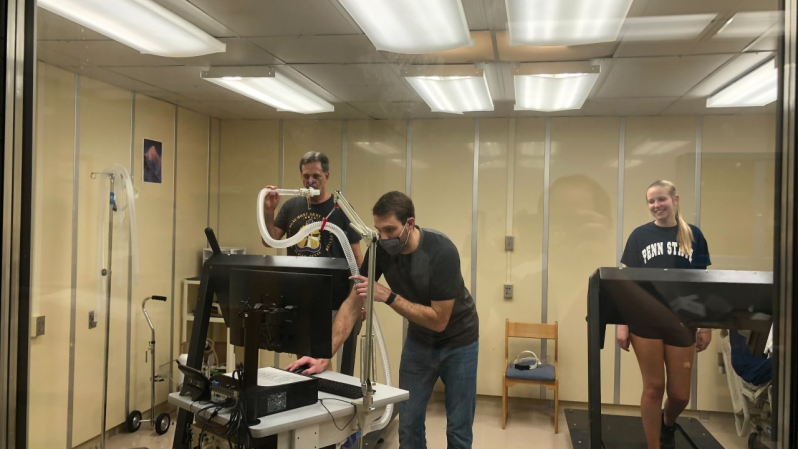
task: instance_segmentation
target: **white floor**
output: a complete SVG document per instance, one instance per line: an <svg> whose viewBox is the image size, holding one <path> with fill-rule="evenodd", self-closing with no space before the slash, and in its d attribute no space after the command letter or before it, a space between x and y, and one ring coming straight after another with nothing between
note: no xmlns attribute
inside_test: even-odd
<svg viewBox="0 0 798 449"><path fill-rule="evenodd" d="M560 403L560 433L555 436L553 428L553 410L547 403L539 401L511 398L510 403L508 421L506 430L501 429L501 398L480 396L478 400L474 428L474 449L520 449L537 448L568 449L572 448L564 412L565 408L585 408L584 404ZM162 449L171 448L174 431L174 425L166 435L158 436L143 425L141 430L135 434L120 434L108 439L107 449L131 449L135 448ZM727 449L747 449L747 440L736 435L734 420L730 414L713 414L708 419L701 422L718 441ZM446 448L445 428L446 424L445 411L442 395L434 395L428 408L426 425L428 448L433 449ZM384 442L378 449L399 449L397 424L395 420L387 429ZM631 407L612 407L608 412L620 414L634 414L636 410ZM698 417L687 411L686 416ZM225 445L218 449L227 449Z"/></svg>

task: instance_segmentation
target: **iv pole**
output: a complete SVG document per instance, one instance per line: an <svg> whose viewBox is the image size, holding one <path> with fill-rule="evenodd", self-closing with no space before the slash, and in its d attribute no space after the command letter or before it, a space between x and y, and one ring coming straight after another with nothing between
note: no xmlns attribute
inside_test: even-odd
<svg viewBox="0 0 798 449"><path fill-rule="evenodd" d="M110 183L109 206L108 241L108 257L106 263L107 267L101 268L101 275L106 278L106 284L105 332L104 351L104 364L103 387L102 401L101 440L100 448L105 449L106 432L108 375L109 365L110 321L111 291L112 285L111 280L112 268L113 230L113 215L117 208L114 196L115 178L114 174L92 172L91 177L95 179L97 174L109 176Z"/></svg>

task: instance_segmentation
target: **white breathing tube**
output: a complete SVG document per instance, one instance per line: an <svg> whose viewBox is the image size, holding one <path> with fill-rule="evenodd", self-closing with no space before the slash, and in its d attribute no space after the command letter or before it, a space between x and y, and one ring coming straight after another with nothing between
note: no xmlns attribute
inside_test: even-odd
<svg viewBox="0 0 798 449"><path fill-rule="evenodd" d="M302 228L296 235L284 240L276 240L271 237L265 222L264 213L264 200L267 194L275 190L262 189L258 195L256 211L259 230L264 241L272 248L287 248L296 244L313 232L321 229L323 222L316 222ZM392 386L392 379L389 358L377 316L376 310L373 310L373 323L376 340L382 360L383 371L386 386ZM352 275L360 275L359 268L345 233L341 228L331 223L326 223L325 230L332 232L337 238L344 252ZM394 404L389 404L379 419L372 423L364 434L384 428L389 422L392 416ZM299 195L308 197L318 195L320 191L313 189L302 189L296 190L278 189L277 193L287 195Z"/></svg>
<svg viewBox="0 0 798 449"><path fill-rule="evenodd" d="M138 246L135 203L138 193L134 187L127 168L115 163L99 173L101 177L98 188L97 227L98 231L97 258L97 271L107 269L111 261L107 260L107 245L109 208L116 207L113 214L114 240L113 248L116 250L112 256L114 262L122 260L122 256L127 254L125 243L129 243L132 284L136 283L138 276ZM105 307L107 291L106 277L98 273L97 278L97 300L95 321L99 321L105 312ZM120 283L127 277L119 276L112 276L111 281ZM114 192L109 191L110 176L114 176ZM114 263L111 270L123 266ZM120 227L122 232L116 232Z"/></svg>

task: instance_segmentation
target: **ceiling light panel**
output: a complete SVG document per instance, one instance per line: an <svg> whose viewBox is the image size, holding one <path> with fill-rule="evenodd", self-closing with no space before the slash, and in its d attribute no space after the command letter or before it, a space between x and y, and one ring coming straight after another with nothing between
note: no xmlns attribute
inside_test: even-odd
<svg viewBox="0 0 798 449"><path fill-rule="evenodd" d="M38 0L39 6L61 16L138 50L143 53L167 57L192 57L222 52L226 49L226 45L184 19L151 0Z"/></svg>
<svg viewBox="0 0 798 449"><path fill-rule="evenodd" d="M494 111L493 102L489 90L487 80L482 69L477 69L472 66L424 66L422 67L411 67L403 71L403 76L428 105L433 112L443 112L459 114L476 111Z"/></svg>
<svg viewBox="0 0 798 449"><path fill-rule="evenodd" d="M633 0L506 0L510 40L510 46L530 45L547 46L578 45L616 41L622 26Z"/></svg>
<svg viewBox="0 0 798 449"><path fill-rule="evenodd" d="M513 70L515 93L515 110L527 110L549 112L580 109L583 105L597 80L600 73L600 67L586 62L570 62L568 63L536 64L523 64L518 68Z"/></svg>
<svg viewBox="0 0 798 449"><path fill-rule="evenodd" d="M279 111L286 111L304 114L314 114L334 111L334 106L320 97L286 76L269 68L241 67L230 67L228 68L213 68L208 71L202 72L202 78L208 81L275 108Z"/></svg>
<svg viewBox="0 0 798 449"><path fill-rule="evenodd" d="M419 54L444 51L473 45L461 0L339 0L377 49L396 53Z"/></svg>
<svg viewBox="0 0 798 449"><path fill-rule="evenodd" d="M775 65L775 58L755 69L708 98L706 104L707 108L738 107L761 107L776 101L778 93L778 71Z"/></svg>

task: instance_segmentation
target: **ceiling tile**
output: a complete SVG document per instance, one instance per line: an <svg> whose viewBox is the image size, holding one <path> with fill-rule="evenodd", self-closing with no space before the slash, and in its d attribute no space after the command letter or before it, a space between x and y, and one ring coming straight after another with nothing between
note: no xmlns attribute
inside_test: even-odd
<svg viewBox="0 0 798 449"><path fill-rule="evenodd" d="M217 38L226 37L236 37L236 33L226 27L187 0L153 0L157 3L188 21L207 33Z"/></svg>
<svg viewBox="0 0 798 449"><path fill-rule="evenodd" d="M504 31L496 33L496 39L499 56L501 61L516 62L564 61L579 60L587 60L597 58L602 58L611 57L619 44L614 42L572 46L509 46L509 36L508 32Z"/></svg>
<svg viewBox="0 0 798 449"><path fill-rule="evenodd" d="M40 41L38 46L36 55L38 60L41 62L58 67L74 67L80 65L80 61L77 59L49 49L49 47L45 45Z"/></svg>
<svg viewBox="0 0 798 449"><path fill-rule="evenodd" d="M134 92L143 93L151 93L156 96L173 94L175 93L160 88L151 84L139 81L103 68L91 67L69 67L66 69L80 75L124 89Z"/></svg>
<svg viewBox="0 0 798 449"><path fill-rule="evenodd" d="M180 64L198 66L238 66L261 65L273 65L282 64L282 61L260 48L249 40L240 38L220 38L219 40L227 45L225 53L217 53L189 58L175 58Z"/></svg>
<svg viewBox="0 0 798 449"><path fill-rule="evenodd" d="M744 51L777 51L779 43L781 39L782 33L781 27L775 26L756 40L749 45Z"/></svg>
<svg viewBox="0 0 798 449"><path fill-rule="evenodd" d="M156 86L179 86L188 84L205 86L213 84L200 79L200 74L204 67L184 66L162 66L160 67L113 67L108 69L114 72L136 80Z"/></svg>
<svg viewBox="0 0 798 449"><path fill-rule="evenodd" d="M422 118L432 118L461 117L457 115L431 112L429 106L423 102L387 102L389 101L379 102L356 102L350 103L353 107L374 118L382 120L393 119Z"/></svg>
<svg viewBox="0 0 798 449"><path fill-rule="evenodd" d="M329 36L289 36L250 38L249 40L259 47L287 63L383 63L387 61L365 35L331 35Z"/></svg>
<svg viewBox="0 0 798 449"><path fill-rule="evenodd" d="M144 54L132 48L112 40L92 41L79 40L57 41L39 41L39 49L46 49L51 52L58 53L75 59L74 65L109 67L156 66L234 66L257 65L278 65L282 62L254 44L244 39L236 38L221 38L227 47L225 52L187 58L170 58Z"/></svg>
<svg viewBox="0 0 798 449"><path fill-rule="evenodd" d="M39 41L39 49L46 49L51 52L58 53L75 59L80 66L98 67L105 66L154 66L181 65L176 59L141 53L137 50L112 40L92 41L70 40L72 41Z"/></svg>
<svg viewBox="0 0 798 449"><path fill-rule="evenodd" d="M106 40L109 38L103 35L42 8L37 8L37 27L36 31L38 40L61 40L65 39L78 40Z"/></svg>
<svg viewBox="0 0 798 449"><path fill-rule="evenodd" d="M505 0L462 0L464 10L468 25L471 30L507 30L507 13Z"/></svg>
<svg viewBox="0 0 798 449"><path fill-rule="evenodd" d="M381 52L388 61L395 62L399 62L413 64L440 64L463 63L470 63L492 61L496 60L495 55L492 36L490 31L472 31L471 36L474 41L474 45L470 47L464 47L437 53L423 54L403 54L388 52Z"/></svg>
<svg viewBox="0 0 798 449"><path fill-rule="evenodd" d="M626 116L657 115L674 102L678 100L678 97L657 97L655 98L589 98L579 111L571 111L574 115L595 116Z"/></svg>
<svg viewBox="0 0 798 449"><path fill-rule="evenodd" d="M332 64L298 64L290 66L319 85L333 95L346 102L365 101L418 101L419 97L415 93L401 77L399 66L388 64L352 64L348 65Z"/></svg>
<svg viewBox="0 0 798 449"><path fill-rule="evenodd" d="M335 120L348 119L358 120L365 119L370 119L370 116L360 111L345 103L335 103L333 112L317 114L301 114L276 110L269 106L252 100L240 102L212 102L214 106L230 111L244 119L258 120L267 119L301 119L305 120L312 119L337 119Z"/></svg>
<svg viewBox="0 0 798 449"><path fill-rule="evenodd" d="M338 3L327 0L272 0L268 1L256 0L192 0L192 3L213 18L242 37L269 36L325 35L334 34L358 34L362 32Z"/></svg>
<svg viewBox="0 0 798 449"><path fill-rule="evenodd" d="M118 76L148 85L158 89L169 91L191 100L202 101L240 101L246 97L200 78L201 67L194 67L176 66L174 67L117 67L109 69Z"/></svg>
<svg viewBox="0 0 798 449"><path fill-rule="evenodd" d="M605 81L598 92L598 97L607 98L617 97L628 98L655 97L681 97L724 63L730 59L733 55L708 55L701 56L616 59Z"/></svg>
<svg viewBox="0 0 798 449"><path fill-rule="evenodd" d="M176 104L181 107L219 119L232 120L245 118L238 114L234 113L235 107L225 108L222 106L227 106L227 102L213 102L191 101L184 101Z"/></svg>

